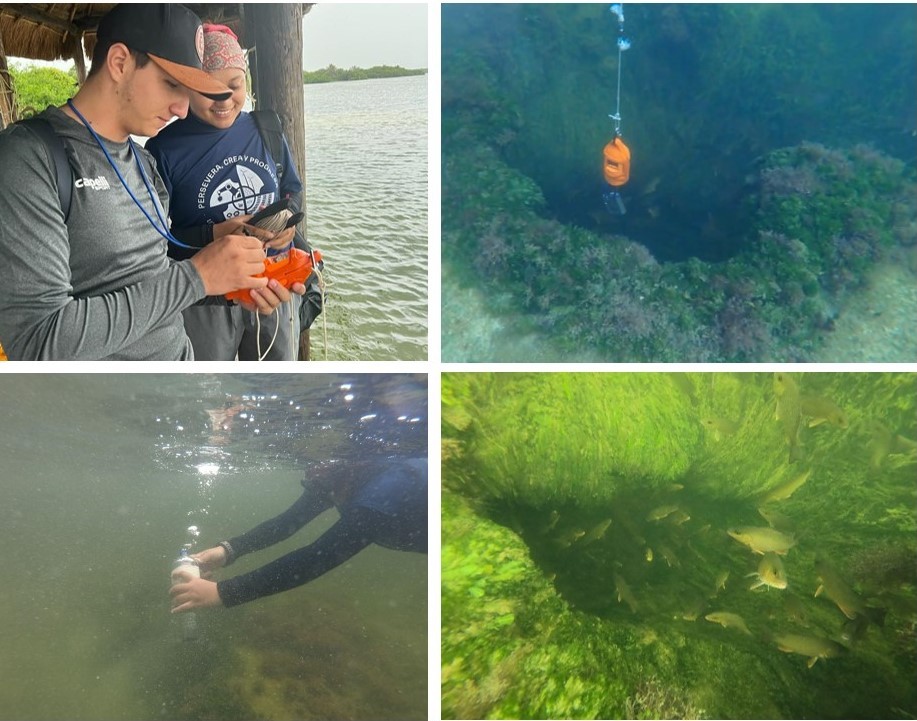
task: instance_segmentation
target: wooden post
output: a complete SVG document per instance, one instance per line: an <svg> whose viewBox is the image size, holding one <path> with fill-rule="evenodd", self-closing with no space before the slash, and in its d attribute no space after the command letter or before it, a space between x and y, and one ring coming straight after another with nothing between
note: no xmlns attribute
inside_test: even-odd
<svg viewBox="0 0 917 721"><path fill-rule="evenodd" d="M274 110L280 117L285 135L303 185L303 210L305 214L306 174L304 101L302 60L303 38L302 31L303 11L302 4L260 3L247 3L243 5L245 45L255 50L248 55L253 82L253 90L257 108ZM309 344L308 329L300 340L300 360L308 360ZM306 217L299 227L306 238Z"/></svg>
<svg viewBox="0 0 917 721"><path fill-rule="evenodd" d="M85 82L87 74L82 36L77 38L76 48L73 55L79 88L82 87Z"/></svg>
<svg viewBox="0 0 917 721"><path fill-rule="evenodd" d="M252 57L252 71L255 97L258 109L271 109L279 114L297 169L305 187L305 136L302 58L302 9L300 4L245 4L245 32L246 44L255 49Z"/></svg>
<svg viewBox="0 0 917 721"><path fill-rule="evenodd" d="M63 39L65 45L69 35L72 36L75 46L73 53L73 57L77 79L78 87L82 87L86 79L86 72L83 42L84 35L82 30L79 30L66 33ZM78 6L73 4L70 11L69 23L73 25L74 20Z"/></svg>
<svg viewBox="0 0 917 721"><path fill-rule="evenodd" d="M9 73L6 54L2 38L2 34L0 34L0 129L4 128L18 119L15 98L12 85L12 79Z"/></svg>

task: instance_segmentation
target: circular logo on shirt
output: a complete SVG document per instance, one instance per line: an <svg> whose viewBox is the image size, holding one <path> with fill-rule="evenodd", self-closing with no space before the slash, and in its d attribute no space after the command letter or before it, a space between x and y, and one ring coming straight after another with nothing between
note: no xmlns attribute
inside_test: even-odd
<svg viewBox="0 0 917 721"><path fill-rule="evenodd" d="M273 164L254 155L246 154L225 156L221 154L208 158L209 171L195 170L193 175L203 174L196 196L197 211L203 211L212 222L219 222L247 214L252 214L274 202L278 187Z"/></svg>
<svg viewBox="0 0 917 721"><path fill-rule="evenodd" d="M242 165L235 165L234 174L225 179L215 188L211 194L209 203L211 208L220 208L224 218L229 219L246 214L254 213L271 203L274 195L273 191L263 192L265 183L253 170Z"/></svg>

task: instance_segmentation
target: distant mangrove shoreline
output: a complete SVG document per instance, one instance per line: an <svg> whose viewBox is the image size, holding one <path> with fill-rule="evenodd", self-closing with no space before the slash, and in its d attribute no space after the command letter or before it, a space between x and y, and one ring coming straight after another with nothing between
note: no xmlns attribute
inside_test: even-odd
<svg viewBox="0 0 917 721"><path fill-rule="evenodd" d="M424 69L409 69L398 66L374 66L366 69L355 67L347 69L339 68L331 64L325 68L315 71L303 71L304 84L312 84L345 81L424 75L428 72Z"/></svg>

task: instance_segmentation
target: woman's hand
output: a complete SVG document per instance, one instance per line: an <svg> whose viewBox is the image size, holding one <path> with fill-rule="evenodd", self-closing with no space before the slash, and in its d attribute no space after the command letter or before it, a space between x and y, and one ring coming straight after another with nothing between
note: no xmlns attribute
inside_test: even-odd
<svg viewBox="0 0 917 721"><path fill-rule="evenodd" d="M306 290L305 285L301 283L294 283L288 291L277 280L271 279L265 288L251 290L251 295L254 301L254 305L240 301L239 304L248 311L261 313L263 315L270 315L280 305L289 301L294 293L302 296Z"/></svg>
<svg viewBox="0 0 917 721"><path fill-rule="evenodd" d="M240 234L242 227L253 217L252 214L247 214L219 223L213 225L213 240L217 240L227 235Z"/></svg>
<svg viewBox="0 0 917 721"><path fill-rule="evenodd" d="M245 223L239 226L238 232L242 232L247 235L258 238L264 245L265 249L271 249L284 250L289 246L293 239L295 232L295 228L289 228L277 233L272 232L272 231Z"/></svg>
<svg viewBox="0 0 917 721"><path fill-rule="evenodd" d="M195 577L188 572L179 570L175 573L175 577L180 577L183 581L172 586L170 590L172 608L170 613L180 613L190 611L196 608L217 607L223 605L215 582Z"/></svg>
<svg viewBox="0 0 917 721"><path fill-rule="evenodd" d="M243 234L258 238L267 248L282 250L289 246L295 234L295 227L286 229L276 234L268 230L248 224L248 221L254 216L247 214L213 225L213 241L218 240L227 235L236 235Z"/></svg>
<svg viewBox="0 0 917 721"><path fill-rule="evenodd" d="M265 247L278 250L284 250L289 246L293 239L295 232L295 226L284 230L276 234L269 240L265 242Z"/></svg>

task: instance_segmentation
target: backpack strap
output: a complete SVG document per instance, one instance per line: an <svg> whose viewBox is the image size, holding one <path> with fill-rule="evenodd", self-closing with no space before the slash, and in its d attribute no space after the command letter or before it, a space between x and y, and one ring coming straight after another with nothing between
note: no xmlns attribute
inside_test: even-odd
<svg viewBox="0 0 917 721"><path fill-rule="evenodd" d="M254 119L260 136L267 147L275 163L279 187L282 180L285 169L283 165L283 140L284 136L281 121L277 113L272 110L260 110L250 112Z"/></svg>
<svg viewBox="0 0 917 721"><path fill-rule="evenodd" d="M278 182L278 189L282 182L285 169L282 162L284 156L283 149L284 135L280 119L277 113L272 110L251 111L261 138L268 149L275 162ZM307 252L311 252L310 246L297 228L294 237L294 246ZM302 195L298 194L295 210L300 210L302 205Z"/></svg>
<svg viewBox="0 0 917 721"><path fill-rule="evenodd" d="M73 173L63 140L55 131L47 119L36 116L18 121L18 123L27 127L36 135L46 148L52 160L55 170L55 177L59 201L66 223L70 215L73 185Z"/></svg>

